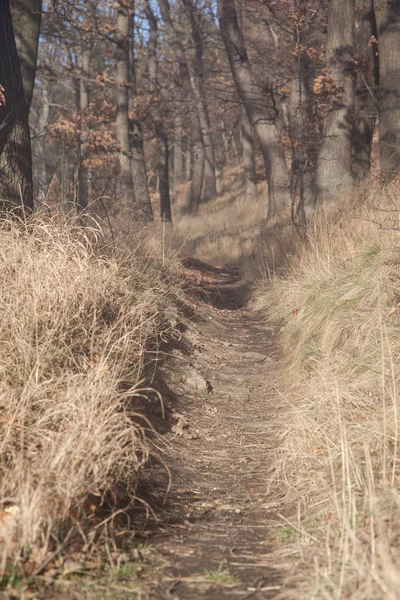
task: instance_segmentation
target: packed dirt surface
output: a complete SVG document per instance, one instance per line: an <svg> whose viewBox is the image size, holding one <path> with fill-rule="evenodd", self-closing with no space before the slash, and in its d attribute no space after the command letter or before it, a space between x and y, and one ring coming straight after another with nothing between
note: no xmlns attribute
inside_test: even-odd
<svg viewBox="0 0 400 600"><path fill-rule="evenodd" d="M277 516L281 508L269 485L273 450L277 442L273 424L274 419L283 408L278 393L274 390L275 339L277 331L266 326L261 317L248 308L249 286L241 278L239 270L214 269L194 260L188 265L189 281L200 300L200 315L183 333L182 348L172 352L172 364L167 362L165 372L171 388L180 392L168 402L168 409L173 425L166 435L172 446L173 464L169 463L172 474L172 486L166 503L156 511L161 521L149 540L156 553L158 566L152 574L151 592L147 588L144 596L156 600L228 599L232 598L257 600L281 597L288 564L279 536L282 522Z"/></svg>

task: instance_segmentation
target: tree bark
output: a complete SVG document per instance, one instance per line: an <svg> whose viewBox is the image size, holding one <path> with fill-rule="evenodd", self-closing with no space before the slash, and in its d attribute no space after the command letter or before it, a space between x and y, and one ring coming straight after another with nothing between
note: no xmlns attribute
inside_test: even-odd
<svg viewBox="0 0 400 600"><path fill-rule="evenodd" d="M245 192L246 199L251 202L255 201L257 197L256 175L254 155L253 132L253 127L246 110L243 104L241 104L240 109L241 138L242 144L242 158L244 170Z"/></svg>
<svg viewBox="0 0 400 600"><path fill-rule="evenodd" d="M78 109L80 116L80 124L77 167L76 196L76 207L78 212L84 211L88 205L89 188L88 179L88 170L85 162L88 148L88 136L86 118L90 100L88 79L89 81L91 53L90 48L83 48L78 59L78 66L80 69L79 90Z"/></svg>
<svg viewBox="0 0 400 600"><path fill-rule="evenodd" d="M36 140L36 143L38 150L36 158L37 166L37 180L38 196L39 202L43 205L46 203L48 187L47 157L46 154L46 128L49 122L50 112L49 99L48 95L47 82L44 81L42 90L41 91L41 110L38 122L37 129L39 136Z"/></svg>
<svg viewBox="0 0 400 600"><path fill-rule="evenodd" d="M185 148L185 180L187 181L191 181L192 177L192 154L190 145L190 141L187 137L186 139Z"/></svg>
<svg viewBox="0 0 400 600"><path fill-rule="evenodd" d="M377 27L378 37L379 63L379 135L380 169L383 174L389 178L396 174L400 168L400 31L400 4L391 0L374 0L374 10Z"/></svg>
<svg viewBox="0 0 400 600"><path fill-rule="evenodd" d="M35 80L37 61L39 39L42 13L42 0L12 0L11 6L13 26L20 65L23 84L24 94L27 110L29 114L33 93Z"/></svg>
<svg viewBox="0 0 400 600"><path fill-rule="evenodd" d="M134 117L129 120L130 134L130 142L132 174L135 200L138 206L140 217L144 220L149 221L153 221L153 213L149 195L143 137L142 128L142 124L137 113L135 99L137 98L136 79L136 72L134 54L134 46L135 42L134 35L134 15L135 1L131 0L130 7L130 23L131 27L130 42L131 50L130 54L131 62L131 67L130 71L131 75L132 92L131 97L133 101L131 106Z"/></svg>
<svg viewBox="0 0 400 600"><path fill-rule="evenodd" d="M188 211L192 213L197 212L201 200L205 163L205 152L200 121L197 110L190 116L191 155L192 171L191 185L189 196ZM171 45L179 65L179 69L182 88L185 95L188 99L193 97L193 92L192 85L184 48L175 30L170 13L170 8L168 0L158 0L161 14L165 28L171 41Z"/></svg>
<svg viewBox="0 0 400 600"><path fill-rule="evenodd" d="M9 0L0 0L0 202L2 211L11 209L22 215L26 212L30 212L33 208L32 159L28 116L24 96L22 79L16 45L13 31Z"/></svg>
<svg viewBox="0 0 400 600"><path fill-rule="evenodd" d="M276 111L271 98L267 98L255 80L244 44L243 36L239 26L234 0L219 0L218 9L221 34L227 53L232 73L240 99L245 108L259 140L263 157L268 187L268 214L272 215L280 212L290 206L290 195L288 170L284 155L284 151L276 124Z"/></svg>
<svg viewBox="0 0 400 600"><path fill-rule="evenodd" d="M175 119L174 141L173 164L173 184L174 188L178 187L184 180L184 160L183 137L182 117L178 114Z"/></svg>
<svg viewBox="0 0 400 600"><path fill-rule="evenodd" d="M200 123L204 146L205 160L204 177L202 195L202 199L206 202L216 198L217 193L215 167L215 154L214 143L211 132L210 120L206 100L204 88L203 61L203 50L202 35L195 16L195 7L192 0L181 0L185 11L190 29L190 36L193 48L192 59L191 82Z"/></svg>
<svg viewBox="0 0 400 600"><path fill-rule="evenodd" d="M351 140L354 103L354 18L355 14L354 1L342 0L330 0L328 7L328 32L326 54L326 65L329 69L329 76L333 79L339 95L334 99L331 108L324 121L322 144L320 150L318 168L318 181L319 193L321 197L335 195L340 187L350 185L352 181Z"/></svg>
<svg viewBox="0 0 400 600"><path fill-rule="evenodd" d="M120 212L128 218L133 218L133 203L135 199L133 186L132 169L130 149L129 114L129 20L129 9L126 3L120 1L117 9L117 24L118 34L117 38L116 67L116 134L119 145L119 182L120 202L116 212Z"/></svg>
<svg viewBox="0 0 400 600"><path fill-rule="evenodd" d="M372 0L360 0L356 3L355 26L355 49L358 68L356 76L355 91L355 102L352 141L352 169L355 179L360 180L364 178L369 174L371 157L372 142L377 113L376 95L377 73L377 64L376 49L374 45L369 43L372 36L377 34Z"/></svg>
<svg viewBox="0 0 400 600"><path fill-rule="evenodd" d="M159 104L158 65L157 47L158 43L158 25L157 20L152 10L149 0L146 0L146 14L150 29L148 48L148 59L149 63L148 68L149 74L150 90L152 97L152 103L151 110L156 133L157 143L157 166L159 186L160 206L160 217L163 222L172 222L171 201L170 197L169 174L169 152L167 136L165 132Z"/></svg>

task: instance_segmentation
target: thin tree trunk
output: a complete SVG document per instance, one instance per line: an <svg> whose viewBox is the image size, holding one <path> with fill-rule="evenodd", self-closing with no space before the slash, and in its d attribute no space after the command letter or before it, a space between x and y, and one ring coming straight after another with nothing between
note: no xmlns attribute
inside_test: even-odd
<svg viewBox="0 0 400 600"><path fill-rule="evenodd" d="M268 213L272 215L290 206L289 176L282 143L275 123L276 113L274 106L271 106L271 100L265 96L259 85L255 81L244 44L243 36L239 26L234 0L219 0L218 6L220 29L230 64L232 73L240 99L245 108L259 140L264 161L269 194Z"/></svg>
<svg viewBox="0 0 400 600"><path fill-rule="evenodd" d="M379 134L380 168L382 173L389 178L394 175L400 170L400 101L399 97L400 83L400 4L391 0L374 0L374 11L377 25L379 58Z"/></svg>
<svg viewBox="0 0 400 600"><path fill-rule="evenodd" d="M13 31L9 2L8 0L0 0L0 203L2 211L12 209L20 214L33 210L32 158L28 117L24 96L22 79L17 51Z"/></svg>
<svg viewBox="0 0 400 600"><path fill-rule="evenodd" d="M142 129L141 121L136 118L129 119L130 144L132 163L132 173L135 199L142 219L149 221L153 221L153 213L148 190L146 167Z"/></svg>
<svg viewBox="0 0 400 600"><path fill-rule="evenodd" d="M123 216L129 219L133 217L133 203L135 199L133 186L129 131L129 17L129 9L126 3L120 1L117 9L117 23L118 35L117 40L116 73L116 130L117 140L119 144L119 184L120 200L117 212L121 212Z"/></svg>
<svg viewBox="0 0 400 600"><path fill-rule="evenodd" d="M174 142L173 165L173 184L174 188L178 187L182 183L184 179L184 160L182 123L182 119L180 115L177 115L175 119Z"/></svg>
<svg viewBox="0 0 400 600"><path fill-rule="evenodd" d="M251 202L255 201L257 197L256 174L254 155L253 132L253 127L246 110L243 104L241 104L240 109L241 141L242 139L242 158L244 170L245 191L246 199Z"/></svg>
<svg viewBox="0 0 400 600"><path fill-rule="evenodd" d="M85 161L88 148L88 134L87 129L86 116L90 100L88 78L89 80L91 54L90 49L84 48L78 58L78 65L80 69L79 90L79 103L78 108L80 115L80 125L78 155L78 170L76 186L76 205L78 212L85 210L88 205L89 188L88 181L88 170Z"/></svg>
<svg viewBox="0 0 400 600"><path fill-rule="evenodd" d="M191 155L192 171L191 185L189 196L188 211L193 213L197 212L201 200L205 163L205 152L200 121L197 110L190 116ZM158 0L161 14L165 28L171 41L171 45L175 54L179 67L181 83L185 95L188 99L193 98L193 93L189 69L186 59L184 48L175 30L171 17L169 4L168 0Z"/></svg>
<svg viewBox="0 0 400 600"><path fill-rule="evenodd" d="M215 163L215 152L204 88L203 75L203 50L202 35L196 20L195 13L195 7L192 0L182 0L183 5L186 13L190 28L190 35L194 51L192 54L192 70L190 74L192 87L195 99L196 108L198 113L204 145L205 159L204 177L202 195L203 200L207 202L215 198L217 194L216 184Z"/></svg>
<svg viewBox="0 0 400 600"><path fill-rule="evenodd" d="M157 20L151 8L150 1L146 0L146 14L150 29L148 48L149 72L150 90L154 100L151 109L156 133L157 143L157 152L158 156L157 165L160 201L160 217L163 222L171 222L172 220L169 178L169 156L168 141L163 124L159 103L158 68L158 58L157 54L158 36L158 25Z"/></svg>
<svg viewBox="0 0 400 600"><path fill-rule="evenodd" d="M11 4L12 18L23 83L24 94L27 110L29 115L34 87L36 71L39 39L42 13L42 0L12 0Z"/></svg>
<svg viewBox="0 0 400 600"><path fill-rule="evenodd" d="M328 35L326 53L326 64L329 69L329 75L333 80L338 90L339 96L333 100L333 105L324 122L322 146L319 153L318 174L319 195L322 197L336 194L340 186L352 184L351 156L351 139L354 102L354 64L353 60L354 32L354 1L342 0L330 0L328 7Z"/></svg>
<svg viewBox="0 0 400 600"><path fill-rule="evenodd" d="M186 181L191 181L192 175L192 156L190 144L190 140L186 137L185 159L185 175Z"/></svg>
<svg viewBox="0 0 400 600"><path fill-rule="evenodd" d="M135 1L131 0L131 11L130 22L131 28L130 43L131 49L130 56L132 92L131 97L134 116L130 121L130 145L133 183L135 199L139 209L141 218L147 221L153 221L153 213L148 188L146 165L142 128L142 124L137 114L135 103L137 97L136 80L136 73L134 53L134 13Z"/></svg>
<svg viewBox="0 0 400 600"><path fill-rule="evenodd" d="M48 179L46 153L46 128L49 122L50 110L47 86L47 82L44 81L42 90L41 91L41 110L37 128L40 135L36 142L38 148L37 167L38 193L39 201L44 205L46 201L48 188Z"/></svg>

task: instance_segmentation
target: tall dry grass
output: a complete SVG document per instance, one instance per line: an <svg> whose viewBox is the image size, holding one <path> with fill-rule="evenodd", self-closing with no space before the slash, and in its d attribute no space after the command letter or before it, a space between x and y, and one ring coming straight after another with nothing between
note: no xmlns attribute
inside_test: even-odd
<svg viewBox="0 0 400 600"><path fill-rule="evenodd" d="M270 484L275 493L279 488L289 502L296 506L292 531L297 534L296 548L300 556L298 575L303 584L302 592L297 590L295 596L309 599L394 600L400 598L400 455L399 450L400 386L400 240L398 214L392 200L399 197L398 183L386 189L373 192L368 205L316 218L308 246L291 263L285 275L264 284L257 292L256 306L264 311L268 319L282 324L281 344L282 370L280 396L286 406L283 418L278 424L282 442L276 453L274 475Z"/></svg>
<svg viewBox="0 0 400 600"><path fill-rule="evenodd" d="M171 327L165 316L167 309L176 315L180 292L169 261L154 249L126 254L121 259L93 250L102 235L98 230L85 231L67 224L58 225L38 218L24 227L10 221L0 224L0 511L0 573L4 573L9 564L30 561L36 570L51 550L62 550L64 543L79 543L89 551L102 533L111 541L115 532L115 517L128 509L134 500L139 471L146 462L151 451L144 431L135 420L135 398L142 394L144 369L163 329Z"/></svg>

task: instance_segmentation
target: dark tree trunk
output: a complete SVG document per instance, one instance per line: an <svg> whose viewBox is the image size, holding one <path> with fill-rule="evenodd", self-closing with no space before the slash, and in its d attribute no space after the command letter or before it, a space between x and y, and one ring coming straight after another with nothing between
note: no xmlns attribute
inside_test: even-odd
<svg viewBox="0 0 400 600"><path fill-rule="evenodd" d="M146 0L146 14L150 28L150 33L148 45L149 75L150 87L153 98L153 103L151 109L157 140L157 152L158 156L157 165L159 188L160 202L160 216L162 221L171 223L172 219L169 178L169 156L168 141L163 124L159 103L158 68L158 58L157 54L158 36L158 25L157 20L151 8L149 0Z"/></svg>
<svg viewBox="0 0 400 600"><path fill-rule="evenodd" d="M326 64L329 69L329 75L333 80L339 93L324 121L323 138L319 154L318 173L318 181L319 193L321 197L335 195L339 188L350 185L352 181L351 156L352 146L351 141L354 105L354 1L342 0L330 0L328 7L328 34L326 54Z"/></svg>
<svg viewBox="0 0 400 600"><path fill-rule="evenodd" d="M39 39L42 13L42 0L11 0L12 20L22 76L24 93L28 114L30 109L34 87L36 71Z"/></svg>
<svg viewBox="0 0 400 600"><path fill-rule="evenodd" d="M234 0L218 0L220 29L230 64L232 73L240 99L245 108L259 140L264 162L269 195L268 208L268 213L272 215L290 207L290 194L288 170L284 155L284 151L275 122L276 112L270 98L265 95L254 78L244 44L243 36L239 26Z"/></svg>
<svg viewBox="0 0 400 600"><path fill-rule="evenodd" d="M192 170L191 186L189 195L188 210L193 213L197 212L201 200L205 163L205 152L200 121L197 110L190 117L191 156ZM175 30L170 13L170 9L168 0L158 0L161 14L165 28L170 39L172 48L175 54L179 67L181 83L185 96L189 99L193 98L193 92L190 75L184 48Z"/></svg>
<svg viewBox="0 0 400 600"><path fill-rule="evenodd" d="M32 159L28 115L25 102L19 61L13 31L9 2L8 0L0 0L0 196L1 210L15 209L20 215L33 209Z"/></svg>
<svg viewBox="0 0 400 600"><path fill-rule="evenodd" d="M388 177L395 175L400 169L400 47L400 2L391 0L374 0L374 10L377 27L379 56L379 133L380 167L382 173Z"/></svg>
<svg viewBox="0 0 400 600"><path fill-rule="evenodd" d="M373 134L375 127L377 112L376 93L377 59L375 46L369 43L372 36L377 34L372 0L358 0L356 4L355 27L355 50L358 68L356 76L354 116L352 138L352 169L355 179L360 180L369 175Z"/></svg>

